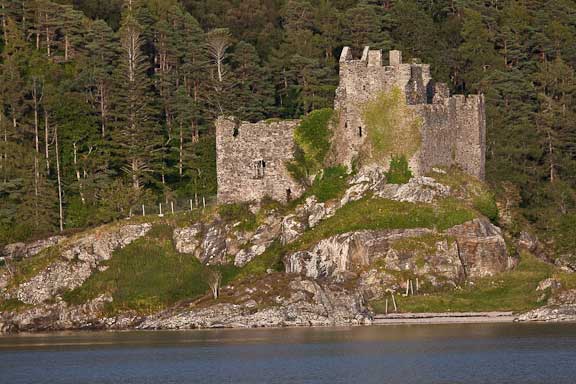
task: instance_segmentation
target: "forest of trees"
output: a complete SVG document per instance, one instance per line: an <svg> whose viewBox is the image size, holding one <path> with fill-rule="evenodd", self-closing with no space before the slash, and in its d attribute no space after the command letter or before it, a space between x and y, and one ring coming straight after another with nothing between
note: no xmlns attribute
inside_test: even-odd
<svg viewBox="0 0 576 384"><path fill-rule="evenodd" d="M485 93L487 102L487 179L503 198L520 207L524 220L555 239L560 246L573 246L576 229L576 3L572 0L183 0L0 0L1 45L0 54L0 244L69 229L91 226L123 216L132 205L216 193L213 117L225 113L253 121L273 117L294 118L319 108L332 106L338 71L337 60L342 46L402 49L405 57L417 57L431 64L434 78L448 83L453 93Z"/></svg>

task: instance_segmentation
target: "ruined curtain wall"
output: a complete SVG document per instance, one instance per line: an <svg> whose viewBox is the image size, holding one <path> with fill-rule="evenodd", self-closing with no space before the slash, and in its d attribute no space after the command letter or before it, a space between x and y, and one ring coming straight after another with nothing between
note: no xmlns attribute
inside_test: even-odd
<svg viewBox="0 0 576 384"><path fill-rule="evenodd" d="M258 201L267 196L279 201L286 201L288 197L297 198L302 192L301 186L292 179L285 167L285 162L294 158L294 148L293 131L300 124L300 120L293 120L274 122L243 123L239 124L229 118L219 118L216 123L217 174L218 182L218 203L223 204L237 202Z"/></svg>

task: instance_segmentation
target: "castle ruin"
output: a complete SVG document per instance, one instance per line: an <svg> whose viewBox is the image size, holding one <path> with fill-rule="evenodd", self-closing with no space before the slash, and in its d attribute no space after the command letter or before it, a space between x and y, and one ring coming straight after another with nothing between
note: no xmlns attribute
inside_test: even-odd
<svg viewBox="0 0 576 384"><path fill-rule="evenodd" d="M444 83L435 83L431 78L429 64L403 63L401 51L389 51L389 65L383 65L381 51L365 47L361 59L354 59L350 47L344 47L340 60L340 82L336 92L335 109L339 115L339 125L334 130L334 152L339 163L350 166L367 138L363 110L367 103L374 100L379 94L398 88L405 96L408 107L421 119L420 130L420 148L409 160L410 168L415 175L425 174L434 166L457 166L466 172L481 179L484 177L485 141L485 120L484 99L482 95L460 95L450 96L448 88Z"/></svg>
<svg viewBox="0 0 576 384"><path fill-rule="evenodd" d="M418 150L408 158L410 168L414 175L425 175L434 166L456 166L482 180L484 176L485 148L485 112L483 95L459 95L451 96L446 85L432 81L429 64L403 63L401 51L389 51L389 64L384 66L382 51L364 48L361 58L354 58L350 47L344 47L340 59L340 81L337 89L334 108L339 121L332 129L332 162L350 167L359 154L369 135L365 120L365 107L383 94L396 89L400 91L408 109L419 119L419 136ZM295 128L300 124L300 120L292 120L254 123L238 122L229 117L220 117L216 123L218 202L223 203L258 201L267 196L279 201L288 201L301 195L305 189L292 178L285 164L294 158L295 145L293 135ZM385 162L381 165L386 168L389 163ZM414 140L410 136L404 140Z"/></svg>

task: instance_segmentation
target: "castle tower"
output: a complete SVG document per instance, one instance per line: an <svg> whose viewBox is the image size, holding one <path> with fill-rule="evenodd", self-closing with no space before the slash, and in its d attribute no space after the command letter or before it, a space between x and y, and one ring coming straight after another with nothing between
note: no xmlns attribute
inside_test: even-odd
<svg viewBox="0 0 576 384"><path fill-rule="evenodd" d="M333 135L333 162L346 165L350 167L359 154L369 134L364 115L366 106L382 95L396 89L400 90L407 106L420 121L420 139L419 150L408 159L412 170L416 175L426 174L434 166L448 166L457 165L470 174L480 178L484 178L485 136L484 96L479 95L451 97L445 84L432 82L429 64L419 64L416 59L411 63L403 63L401 51L393 50L389 52L388 65L383 64L382 52L365 47L360 59L354 58L350 47L344 47L340 59L340 82L336 92L335 109L339 117L339 123ZM405 140L414 140L407 136Z"/></svg>

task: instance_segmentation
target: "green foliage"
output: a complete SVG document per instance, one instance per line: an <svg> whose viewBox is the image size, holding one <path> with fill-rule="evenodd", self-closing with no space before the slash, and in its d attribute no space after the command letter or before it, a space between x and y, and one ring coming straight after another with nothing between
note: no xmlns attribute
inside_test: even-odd
<svg viewBox="0 0 576 384"><path fill-rule="evenodd" d="M249 204L245 203L239 203L235 204L230 204L222 205L218 207L218 212L221 218L225 221L229 223L234 224L238 223L237 228L241 230L251 231L256 229L258 225L257 218L255 214L250 211Z"/></svg>
<svg viewBox="0 0 576 384"><path fill-rule="evenodd" d="M332 109L325 108L319 110L313 111L303 118L302 122L296 129L294 133L294 137L297 147L295 155L295 160L287 165L294 178L300 181L306 181L309 176L321 170L323 166L325 158L330 148L330 138L331 136L330 123L334 113Z"/></svg>
<svg viewBox="0 0 576 384"><path fill-rule="evenodd" d="M366 144L362 151L361 158L364 162L371 161L380 162L388 160L392 156L404 156L409 159L418 149L421 143L420 131L421 119L415 116L406 103L405 96L398 87L394 87L390 92L383 92L374 100L364 106L363 117L367 130L367 137Z"/></svg>
<svg viewBox="0 0 576 384"><path fill-rule="evenodd" d="M341 198L348 186L347 182L348 176L346 167L342 166L337 166L325 169L317 175L311 187L307 190L306 195L314 195L320 203L333 199Z"/></svg>
<svg viewBox="0 0 576 384"><path fill-rule="evenodd" d="M397 296L398 305L400 312L455 312L478 311L511 311L520 312L529 310L543 304L539 299L543 293L536 291L537 284L544 279L552 276L555 270L553 266L537 259L532 254L522 253L519 265L514 270L502 273L496 276L479 279L461 289L453 289L442 292L432 292L420 295L404 297ZM376 311L383 311L382 302L376 302L372 304Z"/></svg>
<svg viewBox="0 0 576 384"><path fill-rule="evenodd" d="M392 248L400 252L408 252L415 253L419 256L423 256L436 253L436 244L441 241L447 241L449 245L455 241L453 237L444 235L434 234L427 234L416 237L409 237L394 241L391 245ZM422 265L418 266L422 268Z"/></svg>
<svg viewBox="0 0 576 384"><path fill-rule="evenodd" d="M475 197L473 201L474 207L476 209L482 214L488 218L492 222L496 224L498 223L499 213L494 194L490 192L485 191Z"/></svg>
<svg viewBox="0 0 576 384"><path fill-rule="evenodd" d="M405 155L397 156L393 155L390 161L389 171L386 174L386 179L388 183L393 184L405 184L411 179L413 175L409 168L407 159Z"/></svg>
<svg viewBox="0 0 576 384"><path fill-rule="evenodd" d="M5 312L18 312L31 306L27 304L26 304L21 301L17 299L7 299L3 301L0 301L0 313Z"/></svg>

